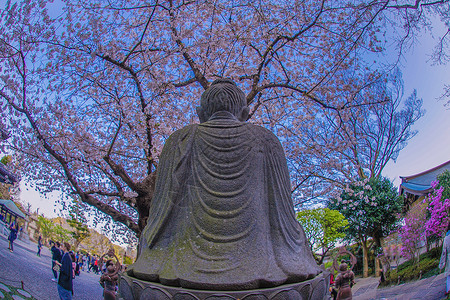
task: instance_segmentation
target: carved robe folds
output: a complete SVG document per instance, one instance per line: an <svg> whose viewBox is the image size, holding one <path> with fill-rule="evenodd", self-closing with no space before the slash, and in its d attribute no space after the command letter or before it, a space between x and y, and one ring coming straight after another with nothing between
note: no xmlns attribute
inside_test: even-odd
<svg viewBox="0 0 450 300"><path fill-rule="evenodd" d="M154 197L150 210L149 221L141 236L140 254L136 263L130 266L129 274L137 278L169 285L195 289L238 290L277 286L285 283L300 282L315 277L320 271L307 244L303 230L295 218L291 199L289 174L283 149L274 134L264 128L239 121L230 113L220 112L215 114L205 123L187 126L171 135L161 154Z"/></svg>

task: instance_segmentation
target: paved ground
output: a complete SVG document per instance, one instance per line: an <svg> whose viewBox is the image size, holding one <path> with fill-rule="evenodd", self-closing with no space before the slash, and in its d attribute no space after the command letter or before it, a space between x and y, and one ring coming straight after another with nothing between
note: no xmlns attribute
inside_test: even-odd
<svg viewBox="0 0 450 300"><path fill-rule="evenodd" d="M44 300L48 299L50 300L59 299L57 291L57 283L51 281L52 276L51 265L51 254L48 248L43 247L41 257L36 256L37 248L36 244L30 242L26 243L18 240L14 243L14 251L12 254L8 249L8 242L5 236L0 233L0 283L16 287L21 287L21 282L23 282L23 289L32 295L35 299ZM92 273L87 273L82 271L81 274L74 279L74 300L88 300L103 299L102 294L102 289L99 283L99 276Z"/></svg>
<svg viewBox="0 0 450 300"><path fill-rule="evenodd" d="M445 278L444 274L440 274L425 279L390 287L378 288L379 278L370 277L368 278L360 278L356 280L356 284L353 288L353 300L411 300L415 299L419 300L437 300L446 299L445 292Z"/></svg>
<svg viewBox="0 0 450 300"><path fill-rule="evenodd" d="M13 254L7 249L8 243L5 236L0 233L0 294L4 284L22 289L22 281L23 283L23 289L30 294L36 299L42 300L51 299L59 299L57 291L57 284L51 281L52 276L51 267L51 255L48 248L43 248L41 257L36 256L37 247L35 243L16 240ZM353 291L353 300L411 300L415 299L428 300L437 300L446 299L444 294L445 290L445 278L443 273L439 275L417 281L396 286L378 289L378 278L357 278ZM102 289L98 282L99 276L92 273L81 272L81 275L76 277L74 281L74 300L88 300L103 299L102 294ZM1 294L0 299L3 298Z"/></svg>

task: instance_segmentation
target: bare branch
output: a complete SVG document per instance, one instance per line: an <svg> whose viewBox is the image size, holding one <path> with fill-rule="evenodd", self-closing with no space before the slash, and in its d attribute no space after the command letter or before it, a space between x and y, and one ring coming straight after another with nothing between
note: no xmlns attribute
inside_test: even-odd
<svg viewBox="0 0 450 300"><path fill-rule="evenodd" d="M311 23L310 23L304 28L300 30L292 36L281 35L276 37L272 42L266 49L262 55L261 53L261 61L258 66L256 74L252 75L253 82L250 91L246 97L247 101L247 105L249 105L253 102L254 98L261 89L258 88L258 85L263 68L267 64L267 60L270 53L274 54L273 50L279 41L285 41L284 46L287 42L291 42L297 39L300 35L304 33L313 27L316 23L323 12L325 0L322 0L320 9ZM253 45L249 45L253 48L256 49Z"/></svg>
<svg viewBox="0 0 450 300"><path fill-rule="evenodd" d="M128 59L141 44L146 33L151 20L152 20L154 14L157 6L155 5L153 8L152 12L149 17L147 21L144 29L141 35L140 39L137 44L133 47L124 59L123 58L122 64L125 64Z"/></svg>
<svg viewBox="0 0 450 300"><path fill-rule="evenodd" d="M448 3L450 0L440 0L432 2L422 3L421 4L422 0L415 0L415 2L413 5L411 4L395 5L391 5L387 6L387 8L404 9L413 9L415 10L422 6L432 6L437 4L441 4Z"/></svg>
<svg viewBox="0 0 450 300"><path fill-rule="evenodd" d="M197 81L197 78L194 77L194 78L189 79L183 82L178 83L174 83L173 85L178 88L178 87L182 87L187 86Z"/></svg>

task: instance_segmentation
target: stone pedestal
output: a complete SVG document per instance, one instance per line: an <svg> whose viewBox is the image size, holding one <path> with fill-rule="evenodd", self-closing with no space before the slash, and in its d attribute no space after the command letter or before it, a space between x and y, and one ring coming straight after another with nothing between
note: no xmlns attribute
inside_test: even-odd
<svg viewBox="0 0 450 300"><path fill-rule="evenodd" d="M328 273L321 273L313 279L298 283L288 284L272 288L252 290L236 291L219 291L197 290L166 286L156 283L139 280L124 274L120 274L119 285L120 296L125 300L168 300L172 299L177 300L268 300L324 300L328 290Z"/></svg>

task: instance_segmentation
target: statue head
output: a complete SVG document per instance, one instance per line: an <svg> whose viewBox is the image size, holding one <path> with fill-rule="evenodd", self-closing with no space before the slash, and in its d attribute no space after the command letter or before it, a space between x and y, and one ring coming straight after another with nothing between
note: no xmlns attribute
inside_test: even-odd
<svg viewBox="0 0 450 300"><path fill-rule="evenodd" d="M226 111L231 113L239 120L243 122L247 120L249 110L246 104L245 94L237 86L231 79L216 79L211 85L201 96L201 102L199 107L197 107L197 113L201 123L205 122L215 113L221 111Z"/></svg>
<svg viewBox="0 0 450 300"><path fill-rule="evenodd" d="M348 270L348 265L345 263L341 263L341 265L339 267L339 271L344 272Z"/></svg>

